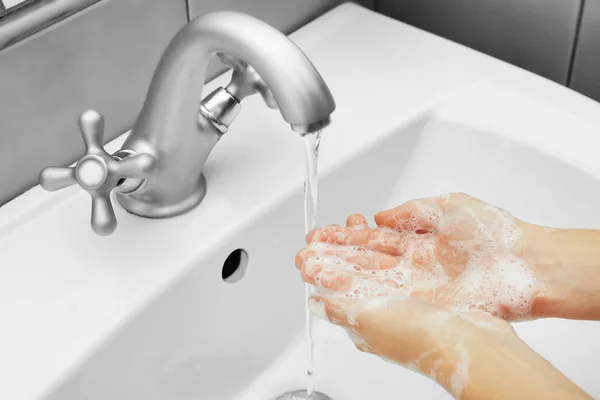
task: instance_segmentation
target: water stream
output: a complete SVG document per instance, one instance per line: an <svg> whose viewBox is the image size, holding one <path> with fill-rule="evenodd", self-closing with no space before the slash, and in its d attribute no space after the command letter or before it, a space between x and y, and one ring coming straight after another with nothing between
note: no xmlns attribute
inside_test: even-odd
<svg viewBox="0 0 600 400"><path fill-rule="evenodd" d="M316 132L304 135L303 138L306 150L306 168L304 188L305 231L307 233L315 227L316 220L317 198L317 166L319 147L321 136L321 130ZM313 326L313 317L308 308L308 300L312 293L312 286L306 283L305 288L306 303L305 306L305 321L306 339L308 348L307 355L307 386L306 399L312 400L315 392L314 373L314 344L312 328Z"/></svg>

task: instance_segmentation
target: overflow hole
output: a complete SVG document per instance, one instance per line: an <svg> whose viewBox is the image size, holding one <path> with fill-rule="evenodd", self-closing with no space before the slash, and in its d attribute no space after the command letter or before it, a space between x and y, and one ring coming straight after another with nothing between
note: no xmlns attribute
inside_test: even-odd
<svg viewBox="0 0 600 400"><path fill-rule="evenodd" d="M230 283L235 283L241 280L243 277L245 275L248 263L248 254L245 250L241 249L237 249L232 251L226 259L223 265L222 274L222 278L225 282Z"/></svg>

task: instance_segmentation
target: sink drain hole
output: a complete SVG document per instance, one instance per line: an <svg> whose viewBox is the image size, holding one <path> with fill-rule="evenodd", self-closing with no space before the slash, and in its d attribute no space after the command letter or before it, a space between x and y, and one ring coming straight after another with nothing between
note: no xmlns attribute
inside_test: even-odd
<svg viewBox="0 0 600 400"><path fill-rule="evenodd" d="M229 254L223 265L222 272L222 279L226 282L231 283L235 283L242 279L245 274L247 268L248 262L248 254L245 250L241 249L236 249Z"/></svg>

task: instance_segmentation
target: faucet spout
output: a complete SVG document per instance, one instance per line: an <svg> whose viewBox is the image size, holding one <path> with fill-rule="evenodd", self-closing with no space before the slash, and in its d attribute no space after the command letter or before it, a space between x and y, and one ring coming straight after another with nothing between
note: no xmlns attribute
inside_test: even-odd
<svg viewBox="0 0 600 400"><path fill-rule="evenodd" d="M118 202L130 212L142 216L160 218L180 214L196 206L202 199L206 191L206 183L201 170L208 156L220 137L220 133L211 122L199 112L206 72L211 56L216 53L230 54L243 60L256 70L271 92L284 119L296 132L305 133L325 127L335 107L334 99L322 77L308 58L291 40L271 26L255 18L235 12L217 12L201 16L191 21L178 32L165 51L156 69L142 110L122 150L149 154L156 159L156 166L151 176L132 193L116 192Z"/></svg>

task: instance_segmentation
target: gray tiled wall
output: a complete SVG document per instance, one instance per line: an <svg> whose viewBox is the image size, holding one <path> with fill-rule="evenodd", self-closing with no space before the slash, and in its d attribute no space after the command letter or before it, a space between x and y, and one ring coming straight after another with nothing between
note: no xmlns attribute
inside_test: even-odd
<svg viewBox="0 0 600 400"><path fill-rule="evenodd" d="M106 141L131 128L144 99L151 76L162 51L174 34L190 17L220 9L232 9L252 14L288 33L342 2L342 0L101 0L95 5L0 52L0 206L37 183L37 175L43 166L71 164L82 153L83 147L76 123L78 114L86 108L96 108L106 115ZM600 99L600 0L444 0L355 0L360 4L512 63L560 83L567 84L593 98ZM218 73L216 65L209 77ZM581 23L581 35L576 36Z"/></svg>
<svg viewBox="0 0 600 400"><path fill-rule="evenodd" d="M380 0L376 7L378 11L413 25L509 62L563 84L567 82L569 66L572 52L581 0Z"/></svg>
<svg viewBox="0 0 600 400"><path fill-rule="evenodd" d="M190 16L192 18L198 15L213 11L230 9L248 13L269 23L280 30L285 33L289 33L336 6L348 0L188 0ZM369 8L373 8L375 0L355 0L354 2Z"/></svg>
<svg viewBox="0 0 600 400"><path fill-rule="evenodd" d="M185 0L104 0L0 52L0 206L37 183L38 174L43 167L53 165L68 165L83 153L83 145L77 125L77 117L85 109L94 108L103 113L106 119L106 141L130 128L141 106L153 71L164 48L175 33L187 20Z"/></svg>
<svg viewBox="0 0 600 400"><path fill-rule="evenodd" d="M234 10L250 14L272 25L284 33L290 33L315 18L347 0L187 0L190 19L209 12L223 10ZM208 78L214 77L226 69L216 60L212 61ZM358 4L373 9L375 0L352 0Z"/></svg>
<svg viewBox="0 0 600 400"><path fill-rule="evenodd" d="M578 43L573 65L570 87L594 99L600 101L600 0L586 0L584 6Z"/></svg>
<svg viewBox="0 0 600 400"><path fill-rule="evenodd" d="M95 108L104 114L106 119L106 142L131 127L140 109L152 75L162 51L176 32L192 16L220 9L231 9L250 13L288 33L340 3L342 0L188 0L122 0L102 0L94 5L27 39L0 52L0 206L36 184L39 172L43 167L51 165L67 165L75 161L84 151L77 125L77 117L84 109ZM374 0L358 0L360 4L372 7ZM218 72L214 67L211 76Z"/></svg>

